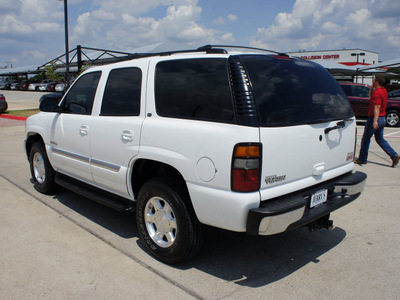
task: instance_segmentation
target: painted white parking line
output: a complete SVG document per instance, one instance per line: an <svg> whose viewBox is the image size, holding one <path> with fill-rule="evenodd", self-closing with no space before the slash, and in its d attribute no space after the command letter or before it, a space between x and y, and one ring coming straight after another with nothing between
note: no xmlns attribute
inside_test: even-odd
<svg viewBox="0 0 400 300"><path fill-rule="evenodd" d="M384 138L395 139L400 139L400 135L396 136L391 136L395 134L400 134L400 130L399 132L389 133L391 134L386 134L385 133ZM362 134L357 134L357 137L361 137L364 135Z"/></svg>
<svg viewBox="0 0 400 300"><path fill-rule="evenodd" d="M385 137L393 135L398 134L400 133L400 131L396 131L398 132L393 132L389 134L384 135Z"/></svg>

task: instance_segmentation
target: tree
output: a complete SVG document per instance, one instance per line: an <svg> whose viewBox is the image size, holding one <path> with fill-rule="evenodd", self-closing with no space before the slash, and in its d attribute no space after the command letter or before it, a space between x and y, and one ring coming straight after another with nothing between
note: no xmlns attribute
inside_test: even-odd
<svg viewBox="0 0 400 300"><path fill-rule="evenodd" d="M56 72L57 67L55 63L56 62L54 62L46 66L45 67L46 77L51 80L54 81L60 82L62 78L59 73Z"/></svg>

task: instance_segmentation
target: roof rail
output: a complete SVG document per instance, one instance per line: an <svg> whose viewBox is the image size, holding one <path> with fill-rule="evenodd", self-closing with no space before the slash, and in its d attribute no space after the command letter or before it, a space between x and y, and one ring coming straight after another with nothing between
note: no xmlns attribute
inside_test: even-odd
<svg viewBox="0 0 400 300"><path fill-rule="evenodd" d="M201 47L200 47L196 50L202 51L221 50L225 50L227 54L227 51L224 49L217 49L220 48L232 48L245 49L254 50L272 53L282 56L286 56L289 57L289 55L285 53L275 51L266 49L251 47L244 46L224 45L206 45Z"/></svg>
<svg viewBox="0 0 400 300"><path fill-rule="evenodd" d="M150 53L139 53L129 54L127 60L135 59L148 57L161 56L169 56L174 54L187 53L196 53L198 52L215 53L227 54L227 51L223 49L205 48L201 47L197 49L185 50L179 50L162 52Z"/></svg>
<svg viewBox="0 0 400 300"><path fill-rule="evenodd" d="M180 50L163 52L149 53L138 53L130 54L125 58L120 59L123 60L130 60L134 59L150 57L159 56L169 56L174 54L189 53L205 52L208 54L226 54L229 52L225 48L232 48L245 49L261 51L276 54L282 56L289 57L288 54L266 49L250 47L243 46L221 45L206 45L196 49L186 50Z"/></svg>

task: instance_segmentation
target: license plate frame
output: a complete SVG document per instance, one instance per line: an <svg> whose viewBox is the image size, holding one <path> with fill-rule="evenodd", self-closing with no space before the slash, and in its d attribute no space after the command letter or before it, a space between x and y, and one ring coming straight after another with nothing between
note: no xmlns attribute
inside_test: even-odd
<svg viewBox="0 0 400 300"><path fill-rule="evenodd" d="M326 189L322 189L324 190L320 190L312 194L310 198L310 208L313 208L323 203L327 202L328 194L328 190Z"/></svg>

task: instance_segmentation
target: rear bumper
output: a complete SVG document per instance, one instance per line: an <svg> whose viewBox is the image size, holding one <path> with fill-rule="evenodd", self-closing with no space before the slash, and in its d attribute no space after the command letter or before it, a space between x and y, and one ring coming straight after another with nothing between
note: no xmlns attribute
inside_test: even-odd
<svg viewBox="0 0 400 300"><path fill-rule="evenodd" d="M250 210L248 214L246 229L247 233L255 235L270 235L294 229L308 224L355 200L362 192L365 186L367 175L361 172L349 173L313 187L298 192L261 203L260 207ZM310 208L310 203L311 195L323 189L328 189L328 198L326 202L312 208Z"/></svg>

